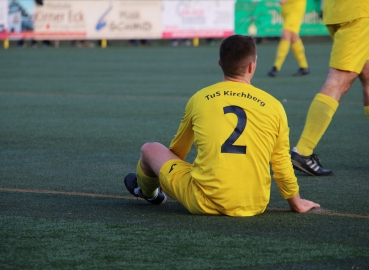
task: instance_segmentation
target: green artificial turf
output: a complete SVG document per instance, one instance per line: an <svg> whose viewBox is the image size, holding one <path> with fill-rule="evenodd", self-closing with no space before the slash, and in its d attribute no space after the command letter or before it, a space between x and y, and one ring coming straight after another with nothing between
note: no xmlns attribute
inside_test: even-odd
<svg viewBox="0 0 369 270"><path fill-rule="evenodd" d="M1 222L6 224L9 228L2 236L3 241L0 250L4 255L0 261L4 266L8 264L15 267L47 269L54 268L62 268L81 269L98 268L175 269L199 269L223 267L232 268L251 266L275 266L281 263L304 265L311 261L320 263L324 265L328 262L332 262L332 266L340 266L341 261L350 261L354 266L356 261L363 262L362 258L368 255L369 249L358 246L349 246L338 243L314 243L308 240L300 241L283 238L273 238L256 236L252 234L236 233L231 234L223 231L201 230L193 228L182 229L129 225L89 222L57 220L51 219L14 217L2 217Z"/></svg>
<svg viewBox="0 0 369 270"><path fill-rule="evenodd" d="M0 49L0 269L267 269L369 269L369 206L367 196L369 192L368 177L369 169L367 156L369 127L368 120L363 111L361 87L357 81L343 99L327 131L316 149L324 166L332 169L336 175L327 177L311 177L297 172L301 196L319 202L322 207L321 211L304 214L292 214L273 183L269 208L260 216L244 218L192 216L177 202L171 201L159 208L130 197L123 184L123 176L135 169L141 145L147 141L158 141L168 145L176 132L188 98L199 89L223 79L218 65L218 46L201 46L197 48L176 48L161 46L131 48L122 46L90 49L63 48L55 49ZM252 84L269 92L283 103L289 119L291 147L296 144L303 128L307 111L311 101L324 82L328 67L331 42L305 42L305 48L311 71L311 75L297 78L290 75L298 68L291 52L276 79L265 76L273 64L277 42L267 42L258 46L258 66ZM191 151L187 161L193 161L195 151Z"/></svg>

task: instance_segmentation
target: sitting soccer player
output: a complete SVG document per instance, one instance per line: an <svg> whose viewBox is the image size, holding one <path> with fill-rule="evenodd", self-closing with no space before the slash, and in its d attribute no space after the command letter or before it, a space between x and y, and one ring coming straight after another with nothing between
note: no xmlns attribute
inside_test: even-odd
<svg viewBox="0 0 369 270"><path fill-rule="evenodd" d="M224 80L198 91L189 99L177 133L168 148L157 142L145 143L142 147L136 173L129 173L124 180L127 190L134 196L143 198L153 204L164 204L169 196L177 200L192 214L224 215L233 216L251 216L263 213L269 203L271 183L270 164L271 163L276 183L283 198L287 200L292 211L302 213L321 206L316 203L300 198L297 180L290 160L289 131L285 110L279 101L266 92L251 85L250 83L255 71L257 58L255 41L250 36L233 35L223 40L220 46L220 56L219 63L224 75ZM197 156L192 165L184 160L194 142L197 152Z"/></svg>
<svg viewBox="0 0 369 270"><path fill-rule="evenodd" d="M280 71L282 66L291 47L294 55L298 63L299 69L292 76L299 76L308 75L310 72L308 66L307 59L306 59L304 46L301 39L299 35L300 29L302 23L306 8L306 0L281 0L280 3L282 7L281 11L283 20L284 21L283 26L282 36L277 49L275 62L273 67L268 73L269 76L273 77L277 76L278 72Z"/></svg>

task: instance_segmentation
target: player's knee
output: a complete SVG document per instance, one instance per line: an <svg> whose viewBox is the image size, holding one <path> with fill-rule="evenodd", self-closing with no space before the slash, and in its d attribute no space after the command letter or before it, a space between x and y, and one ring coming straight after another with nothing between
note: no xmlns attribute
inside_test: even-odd
<svg viewBox="0 0 369 270"><path fill-rule="evenodd" d="M292 37L292 33L293 34L290 30L284 29L283 29L281 38L285 40L286 40L290 41Z"/></svg>
<svg viewBox="0 0 369 270"><path fill-rule="evenodd" d="M292 43L294 43L300 40L300 38L299 34L293 33L291 35L291 39Z"/></svg>
<svg viewBox="0 0 369 270"><path fill-rule="evenodd" d="M147 153L153 150L151 149L156 146L155 145L158 143L154 142L148 142L144 144L141 148L141 153Z"/></svg>
<svg viewBox="0 0 369 270"><path fill-rule="evenodd" d="M150 157L159 151L159 148L163 147L161 146L163 145L157 142L146 142L141 148L141 157L145 159Z"/></svg>
<svg viewBox="0 0 369 270"><path fill-rule="evenodd" d="M149 161L151 157L152 149L152 144L154 143L149 142L147 143L145 143L141 148L141 156L140 154L141 165L144 170L148 167Z"/></svg>
<svg viewBox="0 0 369 270"><path fill-rule="evenodd" d="M351 72L330 68L326 81L323 87L326 88L330 88L334 89L335 92L340 92L342 95L346 93L350 88L352 84L358 76L358 74L354 72Z"/></svg>

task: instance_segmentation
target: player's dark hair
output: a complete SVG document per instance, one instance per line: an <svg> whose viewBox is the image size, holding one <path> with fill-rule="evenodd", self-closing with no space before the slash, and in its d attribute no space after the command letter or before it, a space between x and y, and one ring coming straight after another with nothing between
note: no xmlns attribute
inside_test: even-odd
<svg viewBox="0 0 369 270"><path fill-rule="evenodd" d="M237 35L233 35L228 37L223 40L220 46L219 56L221 67L225 76L232 77L243 76L247 67L248 67L251 62L255 61L256 57L256 46L255 42L253 38L249 36Z"/></svg>

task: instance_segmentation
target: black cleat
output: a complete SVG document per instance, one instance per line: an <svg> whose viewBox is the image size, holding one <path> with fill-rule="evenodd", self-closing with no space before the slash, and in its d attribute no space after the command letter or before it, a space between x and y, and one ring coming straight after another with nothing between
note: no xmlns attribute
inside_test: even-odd
<svg viewBox="0 0 369 270"><path fill-rule="evenodd" d="M296 169L305 173L309 175L316 176L328 176L334 174L331 170L323 168L320 162L320 160L316 154L312 154L311 156L303 156L298 153L295 147L291 152L291 156L292 162L294 169Z"/></svg>
<svg viewBox="0 0 369 270"><path fill-rule="evenodd" d="M310 74L310 72L309 68L300 68L292 75L295 76L302 76Z"/></svg>
<svg viewBox="0 0 369 270"><path fill-rule="evenodd" d="M278 73L278 71L276 67L274 66L268 73L269 76L272 77L276 77Z"/></svg>
<svg viewBox="0 0 369 270"><path fill-rule="evenodd" d="M152 204L156 205L165 204L167 200L167 196L158 187L156 195L150 198L143 196L141 189L138 185L137 180L136 174L134 173L130 173L125 177L124 182L127 189L133 196L142 198L151 203Z"/></svg>

